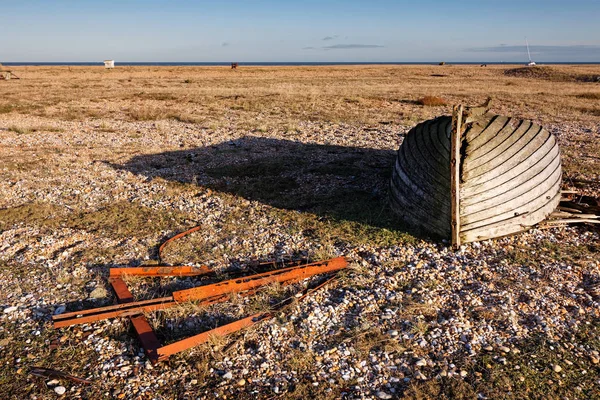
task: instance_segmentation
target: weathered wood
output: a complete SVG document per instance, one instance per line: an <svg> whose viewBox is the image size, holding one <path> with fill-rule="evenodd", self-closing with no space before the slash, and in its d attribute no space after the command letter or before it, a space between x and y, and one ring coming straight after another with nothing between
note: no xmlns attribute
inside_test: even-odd
<svg viewBox="0 0 600 400"><path fill-rule="evenodd" d="M450 169L451 203L451 221L452 235L451 239L453 247L457 247L461 245L460 237L460 199L461 157L460 153L462 140L462 120L464 110L462 104L454 107L453 114L451 137Z"/></svg>
<svg viewBox="0 0 600 400"><path fill-rule="evenodd" d="M559 203L560 199L560 193L552 199L543 207L530 213L519 216L503 221L495 223L471 230L461 232L461 240L464 242L470 242L505 236L525 231L545 219ZM547 209L551 209L550 213Z"/></svg>
<svg viewBox="0 0 600 400"><path fill-rule="evenodd" d="M534 192L539 186L544 187L549 184L553 184L561 175L560 162L560 158L556 157L544 170L532 177L526 177L529 179L518 180L514 183L510 185L502 185L482 195L465 198L461 208L461 214L466 215L490 208L498 207L505 203L522 195L527 194L528 198L526 200L532 201L536 196L542 194L539 192Z"/></svg>
<svg viewBox="0 0 600 400"><path fill-rule="evenodd" d="M562 172L558 145L554 137L544 129L533 123L487 113L487 107L465 110L455 106L452 117L441 117L419 124L408 133L399 149L390 184L390 206L407 224L419 227L434 235L449 238L453 245L511 234L525 230L541 221L554 211L561 197L560 191Z"/></svg>
<svg viewBox="0 0 600 400"><path fill-rule="evenodd" d="M534 176L541 172L550 163L556 158L560 156L559 148L554 141L550 140L537 152L525 158L512 169L506 169L500 173L486 175L482 175L476 178L470 180L463 185L461 195L465 197L474 197L487 192L499 186L510 184L514 184L517 179Z"/></svg>

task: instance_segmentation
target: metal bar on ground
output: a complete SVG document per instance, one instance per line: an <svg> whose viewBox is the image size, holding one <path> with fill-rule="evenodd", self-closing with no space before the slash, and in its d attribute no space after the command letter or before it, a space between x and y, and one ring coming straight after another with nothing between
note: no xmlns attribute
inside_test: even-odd
<svg viewBox="0 0 600 400"><path fill-rule="evenodd" d="M110 268L110 277L131 276L154 276L158 277L163 276L194 276L206 274L213 272L211 268L207 266L196 267L192 266L143 266L141 267L117 268Z"/></svg>
<svg viewBox="0 0 600 400"><path fill-rule="evenodd" d="M162 347L158 349L158 360L160 361L164 360L170 356L177 353L191 348L207 342L211 336L224 336L242 329L256 324L272 317L271 313L259 313L216 328Z"/></svg>
<svg viewBox="0 0 600 400"><path fill-rule="evenodd" d="M139 315L145 312L151 312L166 309L177 305L177 303L173 301L170 302L153 304L143 306L139 306L129 309L124 309L96 314L81 316L77 316L67 319L55 320L53 324L54 328L58 328L88 323L113 318ZM136 303L125 303L129 305Z"/></svg>
<svg viewBox="0 0 600 400"><path fill-rule="evenodd" d="M175 301L180 302L195 300L200 300L224 294L241 292L254 289L273 283L282 283L288 281L299 281L314 275L338 271L346 267L348 263L344 257L339 257L323 262L308 264L303 266L287 268L283 269L225 281L209 285L173 292L173 297Z"/></svg>
<svg viewBox="0 0 600 400"><path fill-rule="evenodd" d="M160 342L149 324L145 316L142 315L129 318L143 347L147 356L152 363L156 363L158 360L157 349L161 347ZM133 301L133 296L127 287L124 281L120 278L112 278L110 282L114 289L119 302L123 302L125 303Z"/></svg>

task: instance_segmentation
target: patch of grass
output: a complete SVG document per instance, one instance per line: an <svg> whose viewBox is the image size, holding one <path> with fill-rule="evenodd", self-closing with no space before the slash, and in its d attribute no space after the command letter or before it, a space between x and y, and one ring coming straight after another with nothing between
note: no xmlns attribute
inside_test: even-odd
<svg viewBox="0 0 600 400"><path fill-rule="evenodd" d="M585 99L596 100L600 100L600 93L596 92L585 92L587 93L582 93L575 96L575 97Z"/></svg>
<svg viewBox="0 0 600 400"><path fill-rule="evenodd" d="M0 209L0 230L3 231L8 229L16 224L23 223L30 225L44 225L52 227L56 227L56 218L63 213L60 207L47 203L29 203L20 206Z"/></svg>
<svg viewBox="0 0 600 400"><path fill-rule="evenodd" d="M199 118L187 113L174 113L169 115L169 118L180 122L189 123L199 123L205 121L201 118Z"/></svg>
<svg viewBox="0 0 600 400"><path fill-rule="evenodd" d="M442 106L447 104L446 100L440 97L434 96L425 96L417 101L418 104L425 106Z"/></svg>
<svg viewBox="0 0 600 400"><path fill-rule="evenodd" d="M164 110L160 108L145 106L141 107L130 109L128 113L130 118L135 121L147 121L164 119L166 118L166 114Z"/></svg>
<svg viewBox="0 0 600 400"><path fill-rule="evenodd" d="M579 111L585 114L596 116L600 116L600 108L595 108L581 107L583 108L579 108Z"/></svg>
<svg viewBox="0 0 600 400"><path fill-rule="evenodd" d="M8 130L14 132L18 134L28 134L32 133L32 130L28 128L21 127L13 125L8 127Z"/></svg>
<svg viewBox="0 0 600 400"><path fill-rule="evenodd" d="M67 213L60 207L46 203L29 203L24 205L0 210L0 230L6 230L19 223L24 223L28 225L36 225L51 228L65 227L90 231L99 231L109 235L119 237L142 236L160 232L166 230L174 230L182 228L187 221L187 215L177 211L155 211L137 204L124 201L112 204L95 211L79 211Z"/></svg>

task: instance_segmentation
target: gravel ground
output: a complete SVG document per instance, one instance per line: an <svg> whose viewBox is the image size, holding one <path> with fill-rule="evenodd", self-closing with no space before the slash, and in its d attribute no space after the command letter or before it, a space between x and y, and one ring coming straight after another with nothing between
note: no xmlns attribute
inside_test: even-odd
<svg viewBox="0 0 600 400"><path fill-rule="evenodd" d="M0 155L4 161L0 186L0 384L8 398L307 398L429 398L436 382L454 389L456 398L509 398L553 392L567 398L600 398L600 231L589 226L537 229L511 237L468 244L455 251L446 244L422 239L397 230L385 204L390 161L410 126L383 125L375 129L368 125L301 120L293 132L275 129L246 131L226 126L211 128L175 120L135 121L90 118L77 122L41 116L10 113L0 115ZM106 278L109 267L141 265L157 258L157 243L195 224L204 228L168 247L163 261L210 265L220 272L226 268L249 269L259 261L347 256L351 264L341 279L258 326L173 357L167 362L151 366L124 319L56 330L51 327L51 315L114 302ZM166 343L241 317L262 305L252 298L234 298L231 303L206 308L190 307L147 317ZM600 125L589 122L546 125L566 148L567 165L581 138L598 143ZM128 283L141 299L161 295L176 287L190 287L206 280L187 278L148 283L137 279ZM51 367L93 381L88 387L61 379L31 377L27 371L33 366ZM566 178L564 186L600 198L599 185L575 185ZM274 289L260 298L282 298L300 289L301 285ZM566 176L598 179L599 173L567 169ZM266 176L276 192L255 187ZM40 131L16 132L14 126L46 127ZM339 165L351 163L354 170L339 172ZM247 171L260 164L259 173Z"/></svg>

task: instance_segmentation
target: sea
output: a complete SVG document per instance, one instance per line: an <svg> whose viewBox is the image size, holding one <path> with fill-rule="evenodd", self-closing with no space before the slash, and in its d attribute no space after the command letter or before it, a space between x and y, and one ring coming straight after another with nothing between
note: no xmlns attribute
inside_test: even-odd
<svg viewBox="0 0 600 400"><path fill-rule="evenodd" d="M238 62L238 66L316 66L371 65L438 65L440 62ZM232 62L125 62L114 61L116 66L230 66ZM3 62L2 65L7 66L103 66L104 62L73 62L65 61L63 62ZM526 64L526 62L519 63L518 61L506 62L490 62L483 61L479 62L445 62L445 64L462 65L479 65L483 64L492 65L505 65ZM549 65L589 65L600 64L600 61L596 62L544 62L538 64Z"/></svg>

